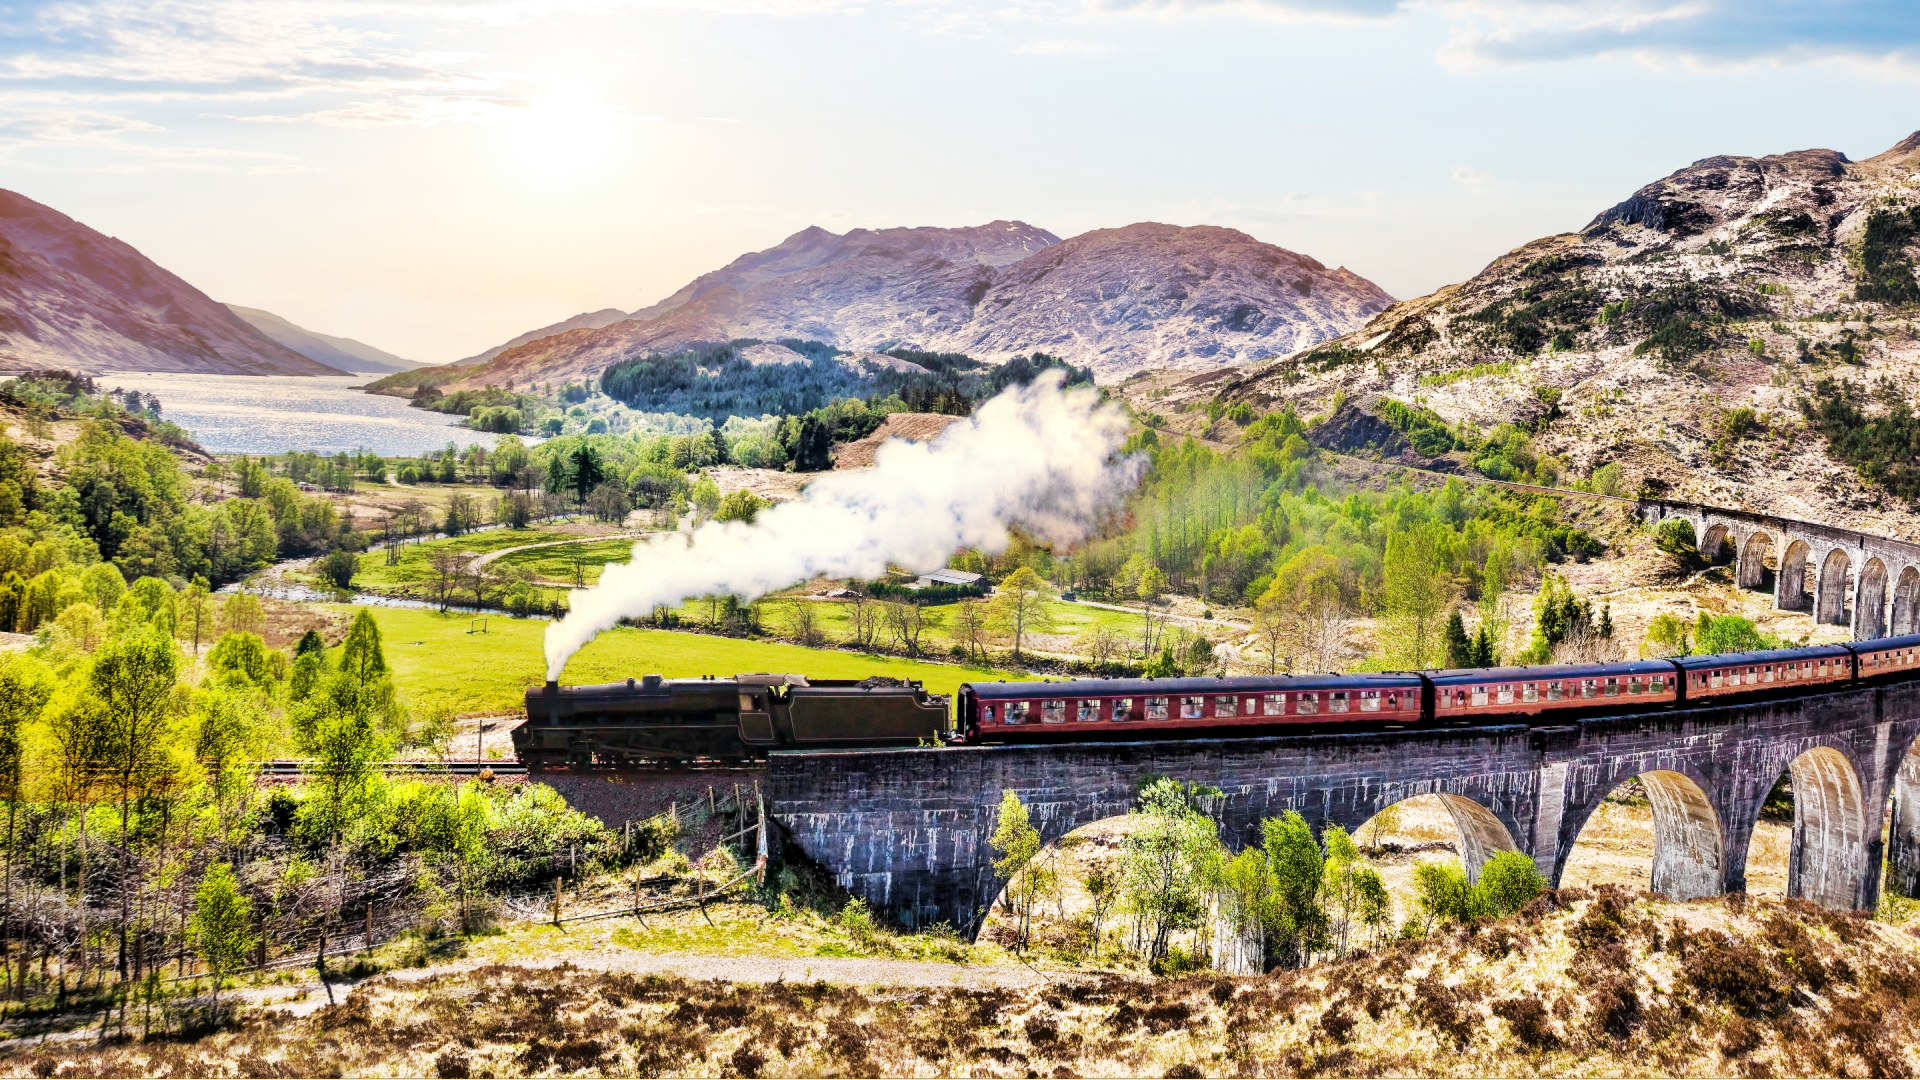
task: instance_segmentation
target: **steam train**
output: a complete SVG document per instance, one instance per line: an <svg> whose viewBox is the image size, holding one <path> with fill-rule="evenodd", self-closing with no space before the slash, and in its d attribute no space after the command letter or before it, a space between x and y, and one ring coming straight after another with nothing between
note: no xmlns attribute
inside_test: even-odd
<svg viewBox="0 0 1920 1080"><path fill-rule="evenodd" d="M1839 645L1630 662L1383 673L1194 678L963 683L951 721L947 696L927 693L921 683L891 679L809 680L799 675L741 675L731 679L664 679L656 675L620 683L561 688L554 681L526 693L528 721L514 731L515 748L530 770L612 768L654 761L754 760L775 749L1116 740L1492 723L1554 724L1588 716L1659 710L1749 696L1813 693L1920 672L1920 634Z"/></svg>

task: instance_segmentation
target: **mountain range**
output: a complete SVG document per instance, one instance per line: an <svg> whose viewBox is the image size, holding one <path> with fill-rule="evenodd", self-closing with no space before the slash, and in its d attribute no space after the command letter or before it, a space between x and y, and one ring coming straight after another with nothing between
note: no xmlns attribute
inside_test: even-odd
<svg viewBox="0 0 1920 1080"><path fill-rule="evenodd" d="M389 373L412 370L426 365L405 359L353 339L324 334L305 329L278 315L259 309L226 303L230 311L276 342L323 364L351 373Z"/></svg>
<svg viewBox="0 0 1920 1080"><path fill-rule="evenodd" d="M1510 453L1479 447L1452 457L1550 458L1563 479L1581 479L1616 464L1620 488L1847 525L1872 532L1920 538L1920 487L1912 480L1913 450L1901 427L1920 388L1920 340L1912 317L1920 299L1920 132L1861 162L1829 149L1705 158L1639 189L1574 232L1547 236L1502 255L1470 280L1389 307L1350 333L1280 359L1239 370L1141 380L1126 392L1176 426L1230 440L1234 424L1199 405L1219 399L1249 401L1257 412L1291 404L1309 415L1344 402L1409 427L1410 410L1424 410L1437 424L1524 436ZM1433 433L1424 452L1398 437L1370 450L1421 465L1450 438ZM1380 431L1381 425L1341 423L1326 431Z"/></svg>
<svg viewBox="0 0 1920 1080"><path fill-rule="evenodd" d="M1063 239L1023 222L997 221L970 228L857 229L841 235L814 226L694 280L662 301L617 318L609 311L591 312L516 339L447 370L390 380L397 391L425 380L448 387L517 386L590 380L619 359L742 338L818 340L857 352L899 347L967 353L986 360L1043 350L1115 380L1144 368L1213 368L1279 356L1355 328L1393 301L1381 288L1357 275L1228 229L1143 223Z"/></svg>
<svg viewBox="0 0 1920 1080"><path fill-rule="evenodd" d="M344 372L281 344L121 240L104 235L44 205L13 192L0 190L0 365L17 369L60 368L93 373L122 370L274 375L338 375Z"/></svg>

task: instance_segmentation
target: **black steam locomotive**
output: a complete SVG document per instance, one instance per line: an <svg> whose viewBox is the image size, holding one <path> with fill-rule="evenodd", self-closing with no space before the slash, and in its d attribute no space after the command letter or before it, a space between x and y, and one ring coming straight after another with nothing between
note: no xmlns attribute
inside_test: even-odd
<svg viewBox="0 0 1920 1080"><path fill-rule="evenodd" d="M926 693L921 683L874 676L863 680L822 680L787 674L745 674L730 678L666 679L656 674L617 683L564 687L552 681L526 692L527 722L513 731L517 755L529 770L619 768L644 762L759 759L772 749L931 745L947 737L951 727L948 697Z"/></svg>
<svg viewBox="0 0 1920 1080"><path fill-rule="evenodd" d="M528 721L514 732L516 749L530 770L616 768L643 762L759 759L772 749L1231 736L1293 731L1481 723L1559 724L1582 716L1653 711L1736 698L1813 693L1920 673L1920 634L1853 643L1763 652L1613 663L1372 674L970 683L960 686L958 716L950 719L947 696L927 694L920 683L890 679L812 680L796 675L741 675L731 679L663 679L655 674L622 683L562 688L552 682L526 693Z"/></svg>

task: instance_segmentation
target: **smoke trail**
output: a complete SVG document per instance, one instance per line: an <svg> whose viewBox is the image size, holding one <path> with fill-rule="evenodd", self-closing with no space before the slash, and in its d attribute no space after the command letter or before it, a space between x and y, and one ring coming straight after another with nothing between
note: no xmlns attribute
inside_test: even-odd
<svg viewBox="0 0 1920 1080"><path fill-rule="evenodd" d="M712 592L750 599L816 576L876 578L892 563L922 573L942 568L955 550L969 545L993 553L1005 550L1015 521L1048 541L1067 542L1081 536L1099 508L1126 488L1136 472L1131 463L1115 463L1111 457L1126 435L1127 422L1120 408L1101 404L1093 388L1060 389L1058 373L1049 373L1029 387L1008 389L928 443L889 441L879 449L871 470L822 475L798 499L764 510L753 524L709 522L688 534L672 534L636 542L631 563L606 565L598 586L572 592L570 614L548 627L545 644L549 679L557 679L568 658L599 632L627 617L645 617L658 607Z"/></svg>

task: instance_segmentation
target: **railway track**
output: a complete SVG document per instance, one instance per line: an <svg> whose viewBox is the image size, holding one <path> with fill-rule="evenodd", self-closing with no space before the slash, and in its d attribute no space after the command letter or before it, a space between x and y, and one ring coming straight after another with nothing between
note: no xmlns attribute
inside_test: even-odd
<svg viewBox="0 0 1920 1080"><path fill-rule="evenodd" d="M489 762L457 761L451 762L397 760L381 763L379 767L383 772L400 775L431 775L444 774L462 776L475 776L487 771L496 776L503 775L521 776L527 773L526 766L517 762ZM260 762L261 774L268 776L291 776L305 774L313 763L309 761L293 759L278 759Z"/></svg>

